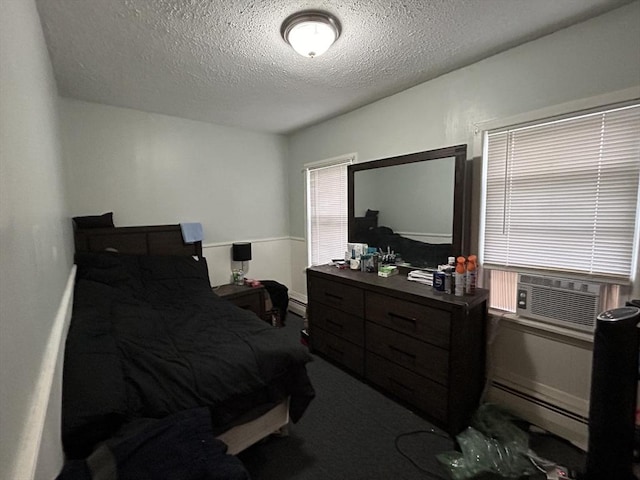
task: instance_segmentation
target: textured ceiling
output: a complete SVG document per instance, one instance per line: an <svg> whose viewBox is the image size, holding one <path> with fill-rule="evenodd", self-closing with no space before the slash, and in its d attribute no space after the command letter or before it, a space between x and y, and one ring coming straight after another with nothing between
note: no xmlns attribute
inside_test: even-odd
<svg viewBox="0 0 640 480"><path fill-rule="evenodd" d="M67 97L267 132L287 133L349 111L527 41L625 4L630 0L391 0L382 1L182 0L37 0L60 94ZM328 52L312 60L298 55L280 37L281 22L291 13L308 8L328 10L342 22L342 35Z"/></svg>

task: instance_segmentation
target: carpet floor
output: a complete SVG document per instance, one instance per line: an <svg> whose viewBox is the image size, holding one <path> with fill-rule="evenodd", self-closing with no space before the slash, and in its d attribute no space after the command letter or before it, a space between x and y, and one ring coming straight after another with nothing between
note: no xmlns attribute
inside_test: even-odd
<svg viewBox="0 0 640 480"><path fill-rule="evenodd" d="M316 391L316 397L300 421L290 426L289 435L282 437L271 436L238 455L254 480L399 480L450 479L449 473L436 459L437 454L454 451L454 442L423 418L322 358L314 354L314 361L308 364L309 375ZM540 456L570 468L583 470L585 454L568 443L549 435L531 435L530 447ZM292 342L299 342L303 321L299 316L289 313L283 331ZM545 479L545 475L541 473L524 478ZM504 477L488 474L477 478L491 479Z"/></svg>

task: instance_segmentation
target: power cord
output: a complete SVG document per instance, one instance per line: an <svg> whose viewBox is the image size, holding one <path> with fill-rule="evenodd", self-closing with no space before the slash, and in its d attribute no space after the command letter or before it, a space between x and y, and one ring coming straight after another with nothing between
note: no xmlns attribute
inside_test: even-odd
<svg viewBox="0 0 640 480"><path fill-rule="evenodd" d="M536 469L543 473L549 478L550 473L558 469L563 467L558 466L556 463L538 456L536 453L529 449L527 453L525 454L530 461ZM567 480L571 480L571 477L567 477Z"/></svg>
<svg viewBox="0 0 640 480"><path fill-rule="evenodd" d="M437 436L452 441L449 436L434 429L428 430L419 430L403 433L396 436L394 441L396 450L416 468L430 477L439 480L448 480L448 479L422 467L412 458L401 449L399 444L401 439L406 437L419 435L422 434L428 434Z"/></svg>
<svg viewBox="0 0 640 480"><path fill-rule="evenodd" d="M530 461L535 467L538 470L546 475L547 480L577 480L577 472L568 469L553 462L540 457L531 450L529 450L526 454Z"/></svg>

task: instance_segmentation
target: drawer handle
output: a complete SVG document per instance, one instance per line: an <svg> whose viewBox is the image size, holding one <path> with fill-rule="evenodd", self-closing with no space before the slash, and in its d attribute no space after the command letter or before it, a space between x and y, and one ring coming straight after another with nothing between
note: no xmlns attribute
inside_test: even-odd
<svg viewBox="0 0 640 480"><path fill-rule="evenodd" d="M413 354L405 351L392 345L388 345L388 348L393 351L401 354L410 358L411 358L414 362L416 358L416 354Z"/></svg>
<svg viewBox="0 0 640 480"><path fill-rule="evenodd" d="M413 323L415 325L417 321L417 319L412 317L408 317L392 312L387 312L388 316L392 318L402 320L404 321Z"/></svg>
<svg viewBox="0 0 640 480"><path fill-rule="evenodd" d="M407 386L391 377L388 377L388 379L392 385L394 385L400 387L412 395L413 395L415 391L414 389Z"/></svg>
<svg viewBox="0 0 640 480"><path fill-rule="evenodd" d="M329 297L341 302L343 299L344 298L340 296L332 293L330 292L325 292L325 296L328 297Z"/></svg>
<svg viewBox="0 0 640 480"><path fill-rule="evenodd" d="M341 329L343 329L343 325L342 324L331 319L327 318L326 321L326 323L330 324L335 327Z"/></svg>
<svg viewBox="0 0 640 480"><path fill-rule="evenodd" d="M328 345L328 350L329 350L341 356L343 356L345 352L337 348L330 345Z"/></svg>

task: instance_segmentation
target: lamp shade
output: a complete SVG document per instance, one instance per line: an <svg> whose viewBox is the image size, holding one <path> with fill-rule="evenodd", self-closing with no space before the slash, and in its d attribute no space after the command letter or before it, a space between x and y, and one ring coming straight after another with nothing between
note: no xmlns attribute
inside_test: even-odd
<svg viewBox="0 0 640 480"><path fill-rule="evenodd" d="M251 243L233 243L232 248L232 255L234 261L247 261L251 260L252 256L251 249Z"/></svg>

